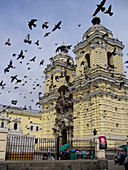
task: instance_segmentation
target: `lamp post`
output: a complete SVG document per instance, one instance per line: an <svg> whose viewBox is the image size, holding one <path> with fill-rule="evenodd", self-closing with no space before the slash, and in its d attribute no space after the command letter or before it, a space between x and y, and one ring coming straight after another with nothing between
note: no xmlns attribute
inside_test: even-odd
<svg viewBox="0 0 128 170"><path fill-rule="evenodd" d="M94 137L97 133L96 129L95 128L93 131Z"/></svg>
<svg viewBox="0 0 128 170"><path fill-rule="evenodd" d="M59 160L59 134L57 134L57 160Z"/></svg>

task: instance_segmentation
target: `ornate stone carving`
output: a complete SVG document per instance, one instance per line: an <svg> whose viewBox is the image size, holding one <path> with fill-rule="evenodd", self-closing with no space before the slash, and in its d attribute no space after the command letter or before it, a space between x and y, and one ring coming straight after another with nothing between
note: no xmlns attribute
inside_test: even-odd
<svg viewBox="0 0 128 170"><path fill-rule="evenodd" d="M61 86L58 91L59 91L60 95L57 100L56 106L56 110L58 114L57 119L56 117L55 122L53 130L54 130L56 134L59 134L60 138L64 138L63 133L64 128L66 131L66 140L65 140L61 143L64 144L62 143L68 139L68 141L66 142L70 143L71 141L73 130L73 121L72 117L73 113L73 97L68 88L69 87L63 86Z"/></svg>

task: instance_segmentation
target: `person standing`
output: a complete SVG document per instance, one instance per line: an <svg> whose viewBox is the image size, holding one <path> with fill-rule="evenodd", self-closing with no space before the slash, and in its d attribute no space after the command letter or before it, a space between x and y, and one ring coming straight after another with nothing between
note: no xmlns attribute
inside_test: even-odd
<svg viewBox="0 0 128 170"><path fill-rule="evenodd" d="M47 160L50 160L50 150L48 150L47 156Z"/></svg>
<svg viewBox="0 0 128 170"><path fill-rule="evenodd" d="M83 150L82 153L82 158L85 159L85 150Z"/></svg>

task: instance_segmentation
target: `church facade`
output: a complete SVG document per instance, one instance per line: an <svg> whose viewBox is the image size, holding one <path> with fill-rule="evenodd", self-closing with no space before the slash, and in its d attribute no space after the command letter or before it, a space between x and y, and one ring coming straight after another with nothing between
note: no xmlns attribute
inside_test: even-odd
<svg viewBox="0 0 128 170"><path fill-rule="evenodd" d="M42 111L41 112L30 110L24 110L20 108L3 108L0 105L0 129L3 128L8 129L9 133L16 134L26 134L35 136L37 142L39 138L52 139L59 137L60 146L67 143L74 147L81 147L89 150L94 144L95 135L104 135L107 139L108 150L114 150L121 145L126 144L126 138L128 134L128 85L123 67L123 55L122 51L125 46L117 39L113 38L112 32L104 26L100 24L100 18L96 17L92 20L93 25L83 34L82 41L75 46L73 50L75 54L75 64L72 57L68 54L69 46L63 45L57 48L57 53L54 57L50 59L50 64L44 69L45 79L45 89L43 97L39 97L39 102L42 107Z"/></svg>
<svg viewBox="0 0 128 170"><path fill-rule="evenodd" d="M76 66L74 63L73 58L69 55L65 45L60 46L60 52L50 60L52 62L44 69L45 79L45 91L43 97L39 99L42 106L42 123L43 129L40 135L45 138L55 138L55 136L59 136L60 144L71 143L73 146L77 140L81 146L86 145L89 149L90 145L90 141L94 139L94 135L105 135L107 139L109 149L119 146L126 143L126 137L128 133L128 83L126 82L126 78L123 67L123 55L122 51L125 46L117 39L113 38L113 35L111 31L102 25L100 25L100 18L96 17L92 20L93 25L83 34L82 41L75 46L73 50L75 57Z"/></svg>

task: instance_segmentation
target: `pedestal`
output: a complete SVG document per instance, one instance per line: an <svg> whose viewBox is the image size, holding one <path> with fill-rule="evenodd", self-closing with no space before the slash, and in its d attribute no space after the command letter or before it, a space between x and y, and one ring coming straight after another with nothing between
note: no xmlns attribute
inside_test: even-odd
<svg viewBox="0 0 128 170"><path fill-rule="evenodd" d="M102 159L105 158L105 150L103 149L99 149L99 135L97 135L94 137L95 143L95 157L99 159L102 158Z"/></svg>

